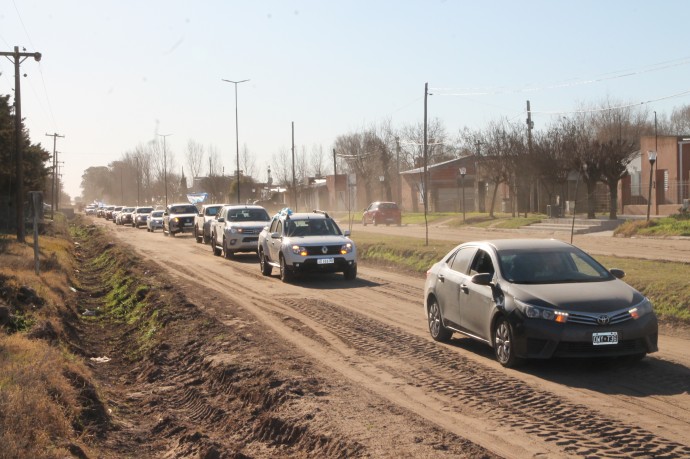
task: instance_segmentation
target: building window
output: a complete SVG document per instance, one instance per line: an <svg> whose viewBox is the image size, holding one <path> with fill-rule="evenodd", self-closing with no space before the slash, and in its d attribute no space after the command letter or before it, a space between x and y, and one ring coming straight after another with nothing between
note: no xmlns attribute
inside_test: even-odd
<svg viewBox="0 0 690 459"><path fill-rule="evenodd" d="M669 174L668 170L664 170L664 191L668 191L669 189Z"/></svg>

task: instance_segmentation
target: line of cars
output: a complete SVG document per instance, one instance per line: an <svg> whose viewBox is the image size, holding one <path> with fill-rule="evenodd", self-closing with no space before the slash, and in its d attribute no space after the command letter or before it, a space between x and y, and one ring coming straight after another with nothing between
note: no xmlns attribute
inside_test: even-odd
<svg viewBox="0 0 690 459"><path fill-rule="evenodd" d="M533 239L469 241L455 247L427 271L423 305L429 332L434 341L447 342L457 333L486 344L493 349L496 360L505 367L515 367L527 359L546 359L554 357L624 357L636 361L657 350L658 324L650 300L622 280L625 274L622 270L606 268L577 247L560 241ZM323 272L342 272L347 281L357 277L357 251L348 231L342 231L328 213L320 211L296 213L286 208L271 217L262 206L213 204L202 206L200 210L190 204L173 204L165 211L153 211L146 224L162 228L164 234L193 233L196 242L209 244L214 255L230 258L241 252L257 252L260 272L269 277L276 268L282 282L291 282L302 273ZM373 213L382 207L373 202L371 220L363 216L362 224L397 224L395 216Z"/></svg>

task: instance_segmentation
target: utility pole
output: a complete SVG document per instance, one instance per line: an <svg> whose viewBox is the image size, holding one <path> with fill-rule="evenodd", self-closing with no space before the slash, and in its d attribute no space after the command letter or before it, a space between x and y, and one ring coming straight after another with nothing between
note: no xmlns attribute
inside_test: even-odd
<svg viewBox="0 0 690 459"><path fill-rule="evenodd" d="M298 210L296 182L295 175L295 157L294 134L294 120L291 124L292 128L292 145L291 149L292 153L292 185L293 189L294 201L295 211Z"/></svg>
<svg viewBox="0 0 690 459"><path fill-rule="evenodd" d="M526 101L527 107L527 117L526 124L527 122L528 144L528 152L530 159L532 156L532 131L534 124L531 118L531 114L530 101L528 100ZM532 181L530 179L530 191L529 195L530 209L532 206L532 202L531 183ZM525 219L527 216L527 208L525 211ZM518 210L518 217L519 215L519 208Z"/></svg>
<svg viewBox="0 0 690 459"><path fill-rule="evenodd" d="M400 139L396 135L395 139L396 143L396 169L397 173L396 186L396 197L398 205L402 207L402 193L400 171Z"/></svg>
<svg viewBox="0 0 690 459"><path fill-rule="evenodd" d="M18 46L15 46L13 52L0 52L0 56L5 56L13 60L15 71L15 144L16 154L15 158L16 174L15 199L16 213L17 241L21 243L25 243L24 206L23 169L22 134L21 98L20 83L20 65L27 57L33 57L38 63L41 58L41 53L33 53L19 52Z"/></svg>
<svg viewBox="0 0 690 459"><path fill-rule="evenodd" d="M57 137L63 138L66 136L58 134L57 133L51 134L46 133L45 135L50 136L54 138L53 159L53 169L52 167L53 176L51 192L51 220L54 219L55 208L57 204L56 199L56 174L57 160L56 141Z"/></svg>
<svg viewBox="0 0 690 459"><path fill-rule="evenodd" d="M140 205L140 171L139 162L139 158L138 156L136 157L137 169L137 207L141 206Z"/></svg>
<svg viewBox="0 0 690 459"><path fill-rule="evenodd" d="M423 193L424 216L425 222L425 245L428 245L428 223L427 219L428 207L428 176L427 178L428 171L427 126L427 110L428 88L428 81L424 88L424 127L423 136L424 134L423 143L423 181L422 179Z"/></svg>
<svg viewBox="0 0 690 459"><path fill-rule="evenodd" d="M60 181L61 177L60 168L60 164L65 164L64 161L59 161L56 163L57 167L57 176L56 195L57 193L56 202L56 207L59 207L60 198L61 190Z"/></svg>
<svg viewBox="0 0 690 459"><path fill-rule="evenodd" d="M234 84L235 94L235 109L236 121L235 125L236 129L236 161L237 173L236 171L237 179L237 204L241 204L240 199L240 166L239 151L238 128L238 115L237 92L237 85L244 82L251 81L248 79L237 81L229 80L225 79L221 79L222 81L232 83Z"/></svg>
<svg viewBox="0 0 690 459"><path fill-rule="evenodd" d="M337 190L337 170L336 155L336 151L334 147L333 152L333 156L334 178L334 193L333 210L337 210L337 195L338 197Z"/></svg>
<svg viewBox="0 0 690 459"><path fill-rule="evenodd" d="M164 145L164 176L165 198L165 204L167 210L168 203L168 199L167 176L167 158L166 141L166 137L171 135L173 134L157 134L158 136L163 137Z"/></svg>

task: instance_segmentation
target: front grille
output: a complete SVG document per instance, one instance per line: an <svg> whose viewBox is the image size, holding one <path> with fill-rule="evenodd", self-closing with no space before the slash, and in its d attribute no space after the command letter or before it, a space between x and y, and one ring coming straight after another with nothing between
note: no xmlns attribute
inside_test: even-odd
<svg viewBox="0 0 690 459"><path fill-rule="evenodd" d="M340 250L342 245L317 245L313 246L306 246L308 256L317 255L333 255L340 254ZM322 247L326 247L327 250L324 252Z"/></svg>
<svg viewBox="0 0 690 459"><path fill-rule="evenodd" d="M243 234L257 234L257 235L261 232L263 228L243 228L242 231Z"/></svg>
<svg viewBox="0 0 690 459"><path fill-rule="evenodd" d="M179 217L179 221L182 223L193 223L194 219L194 217Z"/></svg>
<svg viewBox="0 0 690 459"><path fill-rule="evenodd" d="M627 309L621 310L610 313L584 313L568 312L568 323L575 323L587 325L613 325L622 323L632 319L632 317ZM608 316L608 322L603 324L599 324L599 319L603 316Z"/></svg>
<svg viewBox="0 0 690 459"><path fill-rule="evenodd" d="M244 243L251 242L257 242L258 240L258 236L249 236L251 237L246 237L242 238L242 242Z"/></svg>

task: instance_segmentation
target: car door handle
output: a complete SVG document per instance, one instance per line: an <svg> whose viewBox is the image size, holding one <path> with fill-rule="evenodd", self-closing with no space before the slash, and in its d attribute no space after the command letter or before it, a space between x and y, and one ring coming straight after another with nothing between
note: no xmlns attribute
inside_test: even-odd
<svg viewBox="0 0 690 459"><path fill-rule="evenodd" d="M462 284L459 286L459 290L466 294L470 293L469 292L469 289L466 284Z"/></svg>
<svg viewBox="0 0 690 459"><path fill-rule="evenodd" d="M437 277L440 282L444 282L445 280L445 276L443 274L439 274Z"/></svg>

